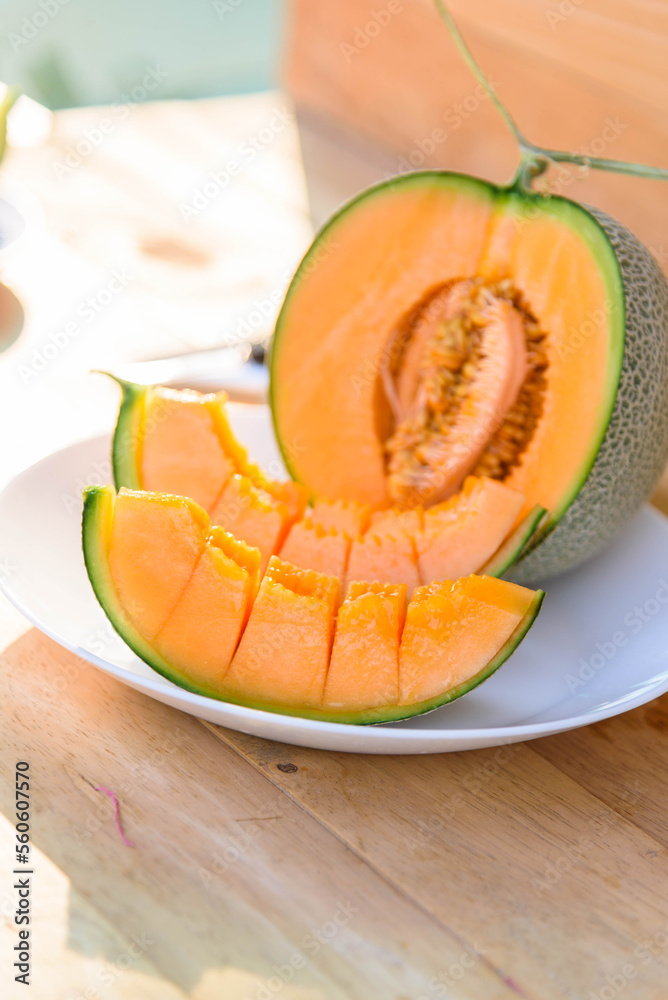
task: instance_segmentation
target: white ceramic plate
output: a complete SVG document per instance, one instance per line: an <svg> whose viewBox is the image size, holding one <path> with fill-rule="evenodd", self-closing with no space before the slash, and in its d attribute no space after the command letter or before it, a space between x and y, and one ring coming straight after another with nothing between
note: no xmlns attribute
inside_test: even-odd
<svg viewBox="0 0 668 1000"><path fill-rule="evenodd" d="M94 596L85 573L80 544L80 495L83 485L110 481L109 440L100 438L76 444L47 458L19 475L0 495L0 578L7 597L44 633L117 679L169 705L223 726L275 740L317 748L374 753L429 753L495 746L565 731L609 717L640 705L668 690L668 521L653 509L645 508L629 526L625 536L606 553L580 569L548 584L543 610L523 644L495 676L461 700L415 720L373 727L359 727L294 718L231 705L187 692L152 671L114 634ZM232 406L232 424L255 458L274 472L278 458L266 407Z"/></svg>

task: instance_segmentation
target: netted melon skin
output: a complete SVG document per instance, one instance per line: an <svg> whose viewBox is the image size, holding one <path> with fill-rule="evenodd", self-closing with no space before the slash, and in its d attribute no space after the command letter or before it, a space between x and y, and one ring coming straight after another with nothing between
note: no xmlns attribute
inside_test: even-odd
<svg viewBox="0 0 668 1000"><path fill-rule="evenodd" d="M652 492L668 460L668 283L651 253L628 229L599 210L587 208L607 233L620 266L624 288L626 336L622 370L615 404L609 426L594 464L583 487L557 526L504 576L520 584L536 583L573 568L602 550L621 531Z"/></svg>

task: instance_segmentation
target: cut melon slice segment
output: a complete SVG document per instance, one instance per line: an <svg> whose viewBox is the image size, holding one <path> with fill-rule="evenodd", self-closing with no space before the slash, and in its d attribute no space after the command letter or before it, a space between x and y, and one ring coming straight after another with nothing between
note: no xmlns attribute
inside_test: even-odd
<svg viewBox="0 0 668 1000"><path fill-rule="evenodd" d="M349 536L334 529L327 530L319 524L314 523L311 518L305 518L292 526L280 552L281 559L301 568L308 569L344 580L351 543Z"/></svg>
<svg viewBox="0 0 668 1000"><path fill-rule="evenodd" d="M112 447L115 487L175 493L191 497L210 512L232 474L244 475L255 486L286 505L294 521L302 516L308 500L308 492L303 486L290 480L284 482L270 479L260 467L249 460L247 450L236 438L229 422L226 392L202 394L192 390L175 390L163 387L140 386L112 376L122 389L122 399Z"/></svg>
<svg viewBox="0 0 668 1000"><path fill-rule="evenodd" d="M334 619L339 599L339 581L335 578L300 569L273 556L262 582L247 625L231 665L224 679L225 692L246 704L319 707L322 701L332 642Z"/></svg>
<svg viewBox="0 0 668 1000"><path fill-rule="evenodd" d="M195 502L187 498L161 494L136 492L122 489L115 500L114 512L109 541L109 565L116 590L127 613L147 638L152 639L171 614L190 579L204 549L209 528L209 517Z"/></svg>
<svg viewBox="0 0 668 1000"><path fill-rule="evenodd" d="M497 577L501 576L515 564L532 546L537 539L541 537L550 517L549 512L538 504L520 522L507 537L488 561L481 567L476 570L478 574Z"/></svg>
<svg viewBox="0 0 668 1000"><path fill-rule="evenodd" d="M308 504L308 491L300 484L290 480L284 481L270 480L264 477L264 483L261 488L273 499L285 505L287 512L288 523L292 524L303 518ZM259 488L260 477L258 477L255 485Z"/></svg>
<svg viewBox="0 0 668 1000"><path fill-rule="evenodd" d="M414 540L424 526L424 511L420 508L405 510L398 508L391 508L383 511L377 511L372 514L369 531L379 537L385 535L402 535Z"/></svg>
<svg viewBox="0 0 668 1000"><path fill-rule="evenodd" d="M180 672L188 675L192 682L205 688L219 688L236 649L249 615L259 582L260 552L215 526L191 579L169 618L155 638L156 649Z"/></svg>
<svg viewBox="0 0 668 1000"><path fill-rule="evenodd" d="M409 595L420 584L420 580L414 545L410 537L398 531L396 535L391 534L388 530L379 536L371 530L366 534L354 539L351 547L346 577L347 584L355 581L380 582L392 584L406 584Z"/></svg>
<svg viewBox="0 0 668 1000"><path fill-rule="evenodd" d="M439 580L455 579L478 571L495 553L513 528L524 502L523 495L493 479L468 477L462 491L444 503L424 511L424 528L415 536L420 578L424 584Z"/></svg>
<svg viewBox="0 0 668 1000"><path fill-rule="evenodd" d="M484 680L500 665L524 634L527 620L533 621L544 595L493 578L470 577L456 582L447 581L416 589L408 608L400 649L400 706L440 704L455 698Z"/></svg>
<svg viewBox="0 0 668 1000"><path fill-rule="evenodd" d="M236 463L222 449L211 411L222 406L227 398L225 393L202 395L193 391L157 388L149 391L146 397L139 463L141 488L148 491L164 492L191 497L206 510L210 510L227 480L237 469Z"/></svg>
<svg viewBox="0 0 668 1000"><path fill-rule="evenodd" d="M372 708L397 705L399 696L398 677L399 655L399 643L406 612L406 586L371 583L352 583L338 612L333 646L323 701L323 710L337 712L359 712Z"/></svg>
<svg viewBox="0 0 668 1000"><path fill-rule="evenodd" d="M260 573L264 573L272 555L279 551L290 525L291 513L286 504L275 500L263 490L255 487L247 477L236 474L231 476L211 512L211 521L251 546L259 549L261 554Z"/></svg>
<svg viewBox="0 0 668 1000"><path fill-rule="evenodd" d="M311 515L313 522L328 530L333 529L353 537L364 534L369 527L371 508L367 505L339 499L334 500L318 498L314 503Z"/></svg>

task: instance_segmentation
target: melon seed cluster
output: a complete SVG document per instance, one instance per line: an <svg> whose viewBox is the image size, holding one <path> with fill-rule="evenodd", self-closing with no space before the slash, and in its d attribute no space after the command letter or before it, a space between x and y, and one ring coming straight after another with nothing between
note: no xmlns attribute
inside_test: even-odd
<svg viewBox="0 0 668 1000"><path fill-rule="evenodd" d="M397 425L385 444L390 495L399 503L414 491L419 498L420 486L435 475L443 453L444 440L466 403L470 387L485 350L485 311L499 299L509 303L521 316L526 338L527 374L516 400L504 417L471 474L503 480L518 462L532 437L542 412L548 362L545 347L546 335L524 301L518 289L507 278L491 284L479 277L442 288L419 310L413 314L402 334L402 345L394 370L395 380L400 379L402 366L413 338L420 335L420 326L429 323L431 330L420 361L417 384L409 408L393 406ZM456 305L453 311L453 290Z"/></svg>

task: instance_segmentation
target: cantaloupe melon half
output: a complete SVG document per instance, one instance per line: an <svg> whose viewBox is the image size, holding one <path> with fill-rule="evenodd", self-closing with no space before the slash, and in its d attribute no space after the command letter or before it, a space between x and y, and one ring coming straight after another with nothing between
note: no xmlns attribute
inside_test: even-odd
<svg viewBox="0 0 668 1000"><path fill-rule="evenodd" d="M273 556L258 591L259 552L209 524L206 512L185 498L132 491L117 493L109 486L89 488L85 493L82 538L86 568L96 596L116 631L144 661L171 681L199 694L266 710L352 724L389 722L433 709L465 693L491 673L510 655L536 617L543 595L482 576L418 589L405 613L405 586L353 583L340 609L338 579L293 566Z"/></svg>
<svg viewBox="0 0 668 1000"><path fill-rule="evenodd" d="M551 512L551 528L517 568L528 578L559 572L601 548L646 496L663 468L668 450L668 289L654 260L629 231L601 213L569 201L442 171L424 171L397 177L366 190L341 209L316 238L295 275L277 321L271 357L271 404L277 440L299 445L284 455L290 473L316 494L326 493L380 508L390 505L402 474L406 474L404 500L414 476L417 500L425 505L438 500L438 468L448 471L448 491L467 474L491 475L498 457L503 483L525 495L518 523L538 505ZM522 355L509 338L486 336L500 316L493 303L503 301L526 328L527 371L535 394L512 401L512 351L521 375ZM450 292L475 285L479 315L468 314L449 327ZM443 387L453 384L463 403L451 403L441 423L437 407ZM456 339L461 330L469 337L471 324L484 339L470 338L471 359L458 369L464 351ZM428 412L435 418L412 437L406 414ZM435 470L434 489L421 493L427 471ZM541 345L530 359L531 344Z"/></svg>

